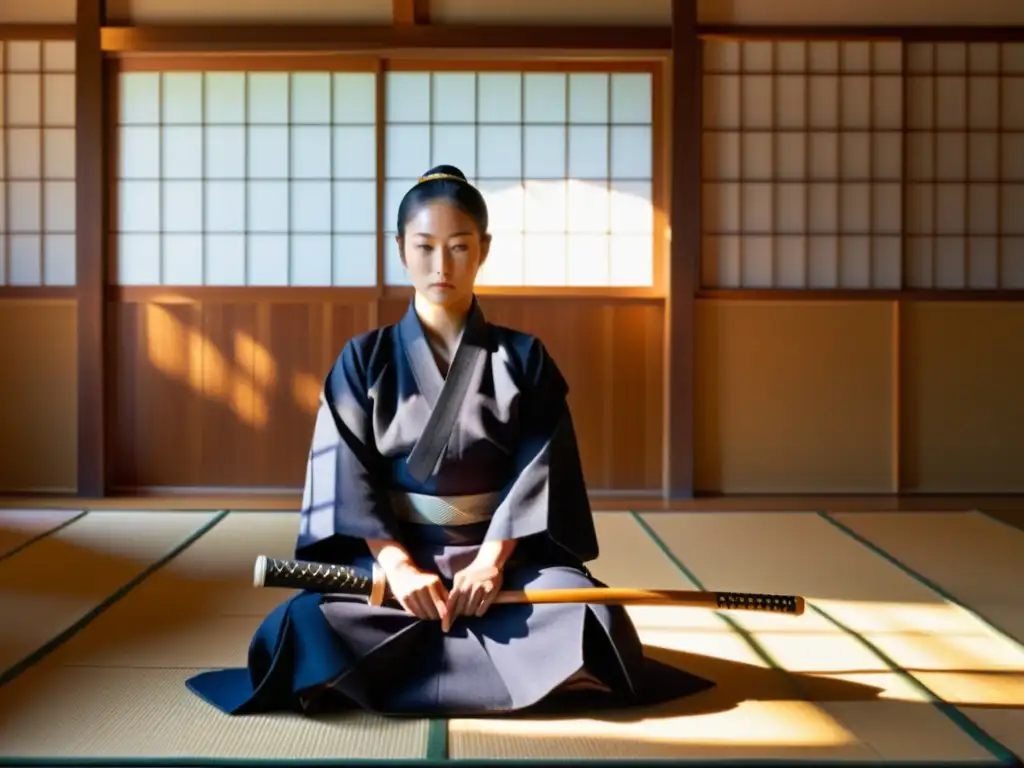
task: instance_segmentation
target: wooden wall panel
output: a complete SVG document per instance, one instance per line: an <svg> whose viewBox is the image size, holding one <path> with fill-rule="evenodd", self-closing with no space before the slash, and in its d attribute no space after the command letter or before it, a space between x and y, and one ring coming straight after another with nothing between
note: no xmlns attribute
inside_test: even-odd
<svg viewBox="0 0 1024 768"><path fill-rule="evenodd" d="M207 488L297 488L301 485L319 385L347 338L376 324L396 321L409 305L406 298L347 305L280 301L175 300L116 304L112 309L111 344L118 362L112 380L116 436L111 483L116 489ZM661 486L663 309L660 302L633 300L481 298L488 320L538 334L549 348L572 388L571 400L587 481L594 490L657 491Z"/></svg>
<svg viewBox="0 0 1024 768"><path fill-rule="evenodd" d="M916 492L955 493L1024 493L1024 305L1015 303L920 302L906 305L902 310L903 384L903 479L906 490Z"/></svg>
<svg viewBox="0 0 1024 768"><path fill-rule="evenodd" d="M300 488L319 392L324 376L348 338L371 327L373 305L264 301L181 301L117 304L112 308L111 343L116 351L116 372L112 378L115 430L111 485L116 488Z"/></svg>
<svg viewBox="0 0 1024 768"><path fill-rule="evenodd" d="M470 24L544 25L668 25L671 21L671 0L635 0L626 4L620 0L563 0L557 3L544 0L431 0L431 18L433 23Z"/></svg>
<svg viewBox="0 0 1024 768"><path fill-rule="evenodd" d="M0 23L11 24L76 24L76 0L36 0L32 2L20 2L16 0L8 0L0 3Z"/></svg>
<svg viewBox="0 0 1024 768"><path fill-rule="evenodd" d="M703 301L698 303L696 432L697 490L724 493L895 493L895 364L893 304L885 302L811 302Z"/></svg>
<svg viewBox="0 0 1024 768"><path fill-rule="evenodd" d="M77 400L76 307L74 300L5 300L0 302L0 433L4 447L0 470L0 492L74 492L76 487L77 435Z"/></svg>

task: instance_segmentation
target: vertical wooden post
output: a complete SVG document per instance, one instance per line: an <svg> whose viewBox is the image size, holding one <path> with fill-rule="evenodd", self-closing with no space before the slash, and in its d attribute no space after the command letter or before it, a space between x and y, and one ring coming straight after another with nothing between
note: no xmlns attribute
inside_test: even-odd
<svg viewBox="0 0 1024 768"><path fill-rule="evenodd" d="M397 25L426 25L430 23L429 0L392 0L393 8L393 23Z"/></svg>
<svg viewBox="0 0 1024 768"><path fill-rule="evenodd" d="M692 498L695 491L694 446L695 348L695 300L698 282L701 241L701 183L700 172L701 124L701 49L697 31L697 0L673 0L672 9L670 205L669 224L671 233L666 322L666 418L664 488L666 499Z"/></svg>
<svg viewBox="0 0 1024 768"><path fill-rule="evenodd" d="M77 0L76 61L75 97L76 101L76 230L78 398L77 415L77 436L78 496L103 497L105 490L105 379L104 350L105 328L105 192L106 146L104 126L105 106L103 68L100 34L104 18L105 0Z"/></svg>

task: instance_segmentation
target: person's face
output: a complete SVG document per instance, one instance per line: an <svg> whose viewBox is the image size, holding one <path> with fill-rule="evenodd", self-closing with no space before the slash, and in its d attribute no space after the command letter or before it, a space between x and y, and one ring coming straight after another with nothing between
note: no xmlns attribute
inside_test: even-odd
<svg viewBox="0 0 1024 768"><path fill-rule="evenodd" d="M433 304L448 307L471 302L478 271L486 259L490 243L490 235L482 235L473 219L453 204L439 201L422 206L406 223L404 237L400 235L397 239L402 259L416 292Z"/></svg>

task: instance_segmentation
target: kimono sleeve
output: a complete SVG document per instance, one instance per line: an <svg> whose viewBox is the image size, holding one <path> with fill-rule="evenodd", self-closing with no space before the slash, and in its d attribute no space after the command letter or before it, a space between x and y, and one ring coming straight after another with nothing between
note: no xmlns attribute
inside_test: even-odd
<svg viewBox="0 0 1024 768"><path fill-rule="evenodd" d="M300 529L296 549L296 558L329 562L346 562L367 554L366 539L395 540L396 524L380 480L382 460L374 445L372 425L372 404L368 392L366 366L360 358L356 344L350 340L327 377L320 401L308 458L300 517Z"/></svg>
<svg viewBox="0 0 1024 768"><path fill-rule="evenodd" d="M567 401L568 387L557 366L540 341L534 338L525 358L521 387L520 440L516 450L514 474L504 491L502 500L493 517L486 536L488 540L517 540L539 535L546 535L581 561L593 560L598 554L597 537L582 469L577 439Z"/></svg>

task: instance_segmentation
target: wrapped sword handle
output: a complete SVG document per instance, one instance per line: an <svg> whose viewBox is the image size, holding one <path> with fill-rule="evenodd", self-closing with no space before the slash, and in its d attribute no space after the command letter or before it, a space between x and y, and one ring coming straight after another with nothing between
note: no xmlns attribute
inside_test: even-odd
<svg viewBox="0 0 1024 768"><path fill-rule="evenodd" d="M381 606L390 596L384 572L376 563L371 569L348 566L275 558L260 554L255 560L253 580L255 587L274 587L304 590L315 592L351 595L366 597L371 605Z"/></svg>

